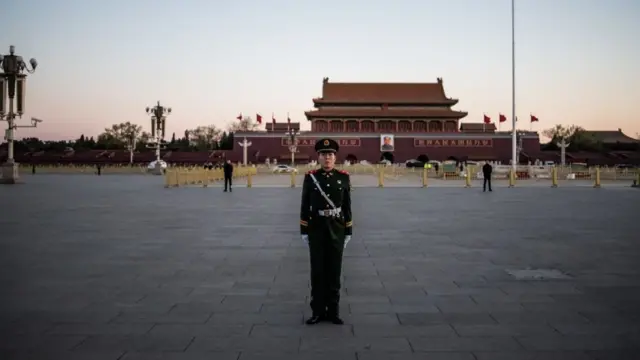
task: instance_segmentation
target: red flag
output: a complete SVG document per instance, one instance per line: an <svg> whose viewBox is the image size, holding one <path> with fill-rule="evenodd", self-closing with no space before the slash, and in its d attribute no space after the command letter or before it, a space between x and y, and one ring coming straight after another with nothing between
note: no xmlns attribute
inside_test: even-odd
<svg viewBox="0 0 640 360"><path fill-rule="evenodd" d="M260 125L262 122L262 116L260 114L256 114L256 120Z"/></svg>
<svg viewBox="0 0 640 360"><path fill-rule="evenodd" d="M491 122L491 118L486 115L484 115L484 123L486 124L490 124Z"/></svg>
<svg viewBox="0 0 640 360"><path fill-rule="evenodd" d="M507 120L507 119L505 115L501 114L499 114L499 121L500 123L508 121Z"/></svg>
<svg viewBox="0 0 640 360"><path fill-rule="evenodd" d="M242 120L242 113L241 113L235 118L238 120Z"/></svg>
<svg viewBox="0 0 640 360"><path fill-rule="evenodd" d="M530 121L533 122L538 122L539 120L536 116L532 115L530 115Z"/></svg>

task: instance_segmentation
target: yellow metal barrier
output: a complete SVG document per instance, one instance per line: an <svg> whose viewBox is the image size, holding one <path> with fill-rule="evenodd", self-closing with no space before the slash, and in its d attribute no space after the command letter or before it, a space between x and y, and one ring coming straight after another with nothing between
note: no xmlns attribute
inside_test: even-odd
<svg viewBox="0 0 640 360"><path fill-rule="evenodd" d="M422 174L422 187L425 188L428 186L428 172L426 168L424 168Z"/></svg>
<svg viewBox="0 0 640 360"><path fill-rule="evenodd" d="M568 185L574 182L596 188L605 187L610 183L620 184L624 181L624 186L640 187L640 170L606 167L557 166L553 167L529 166L519 165L517 173L503 165L501 171L494 171L495 179L500 179L510 187L521 186L534 182L555 188ZM461 173L460 169L453 166L442 166L437 173L435 169L415 168L408 168L401 166L370 165L355 164L338 166L354 175L371 177L376 176L377 186L381 188L410 183L423 188L439 186L442 180L452 181L466 188L473 187L473 182L479 178L477 167L470 165ZM164 187L170 187L202 185L208 187L224 179L222 169L206 170L200 167L179 167L171 166L165 172ZM96 175L97 166L55 165L36 165L34 175L43 174ZM254 177L258 175L273 174L273 168L259 165L255 167L235 166L234 178L246 178L246 186L250 188L262 181L262 177ZM144 175L149 173L147 166L105 165L101 167L101 175L114 174L135 174ZM31 175L33 166L28 164L20 164L21 173ZM298 173L289 173L290 187L297 187ZM303 173L318 166L301 166L296 168ZM286 179L283 175L281 185L286 186ZM353 182L365 181L355 176ZM373 178L369 178L368 183L374 187ZM266 180L276 184L279 180L272 180Z"/></svg>
<svg viewBox="0 0 640 360"><path fill-rule="evenodd" d="M223 170L219 169L211 170L199 168L171 168L166 170L165 175L165 188L173 187L197 185L201 185L205 187L214 182L224 180L224 175ZM234 169L233 179L234 178L248 177L248 187L250 183L249 177L256 174L256 169L252 167L240 168Z"/></svg>
<svg viewBox="0 0 640 360"><path fill-rule="evenodd" d="M97 174L97 166L77 165L36 165L34 170L34 165L22 163L18 165L20 174L32 174L36 175L41 174ZM106 164L101 166L101 174L146 174L148 170L146 165L110 165Z"/></svg>

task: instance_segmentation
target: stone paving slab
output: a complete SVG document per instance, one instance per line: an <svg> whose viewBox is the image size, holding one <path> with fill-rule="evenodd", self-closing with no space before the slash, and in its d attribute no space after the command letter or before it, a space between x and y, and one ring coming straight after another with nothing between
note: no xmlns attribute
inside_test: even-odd
<svg viewBox="0 0 640 360"><path fill-rule="evenodd" d="M190 188L164 189L161 177L47 175L30 177L28 184L0 187L0 204L16 204L0 216L0 359L329 359L636 359L640 348L640 292L639 193L632 188L547 187L519 187L487 193L452 186L421 190L399 187L380 190L364 187L353 192L355 235L345 253L342 312L347 324L341 327L327 324L311 327L302 324L308 314L308 251L297 235L300 188L238 188L232 193ZM522 281L512 275L535 269L559 270L565 277Z"/></svg>

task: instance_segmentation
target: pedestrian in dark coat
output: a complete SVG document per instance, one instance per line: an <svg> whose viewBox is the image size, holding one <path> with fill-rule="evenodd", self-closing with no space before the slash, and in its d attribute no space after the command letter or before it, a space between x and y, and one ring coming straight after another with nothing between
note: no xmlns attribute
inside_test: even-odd
<svg viewBox="0 0 640 360"><path fill-rule="evenodd" d="M224 176L224 192L228 192L226 191L232 192L232 185L233 169L234 171L233 165L232 165L230 160L229 160L224 164L223 168Z"/></svg>
<svg viewBox="0 0 640 360"><path fill-rule="evenodd" d="M492 166L487 162L486 161L482 168L483 176L483 192L486 192L487 188L487 184L490 192L492 191L491 181L492 175Z"/></svg>

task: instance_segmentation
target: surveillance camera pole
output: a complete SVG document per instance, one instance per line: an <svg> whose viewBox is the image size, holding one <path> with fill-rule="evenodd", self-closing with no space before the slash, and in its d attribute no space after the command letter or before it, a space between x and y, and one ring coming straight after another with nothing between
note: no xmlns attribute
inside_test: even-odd
<svg viewBox="0 0 640 360"><path fill-rule="evenodd" d="M17 183L19 178L18 165L15 161L14 156L14 141L15 137L14 132L19 128L34 128L42 120L31 118L32 125L16 125L16 117L21 118L24 113L25 107L26 74L23 72L34 73L37 66L35 58L30 60L30 66L24 62L23 58L15 54L15 47L11 44L9 55L0 55L0 98L0 120L7 121L8 124L5 137L8 144L7 162L2 165L2 178L0 178L0 183L5 184L13 184ZM14 99L16 100L14 108Z"/></svg>
<svg viewBox="0 0 640 360"><path fill-rule="evenodd" d="M166 122L166 116L172 112L171 108L161 106L159 100L155 106L146 108L146 113L151 116L151 125L152 135L155 139L156 160L155 165L154 174L158 175L162 175L163 171L160 160L161 160L161 154L162 142L165 136Z"/></svg>

